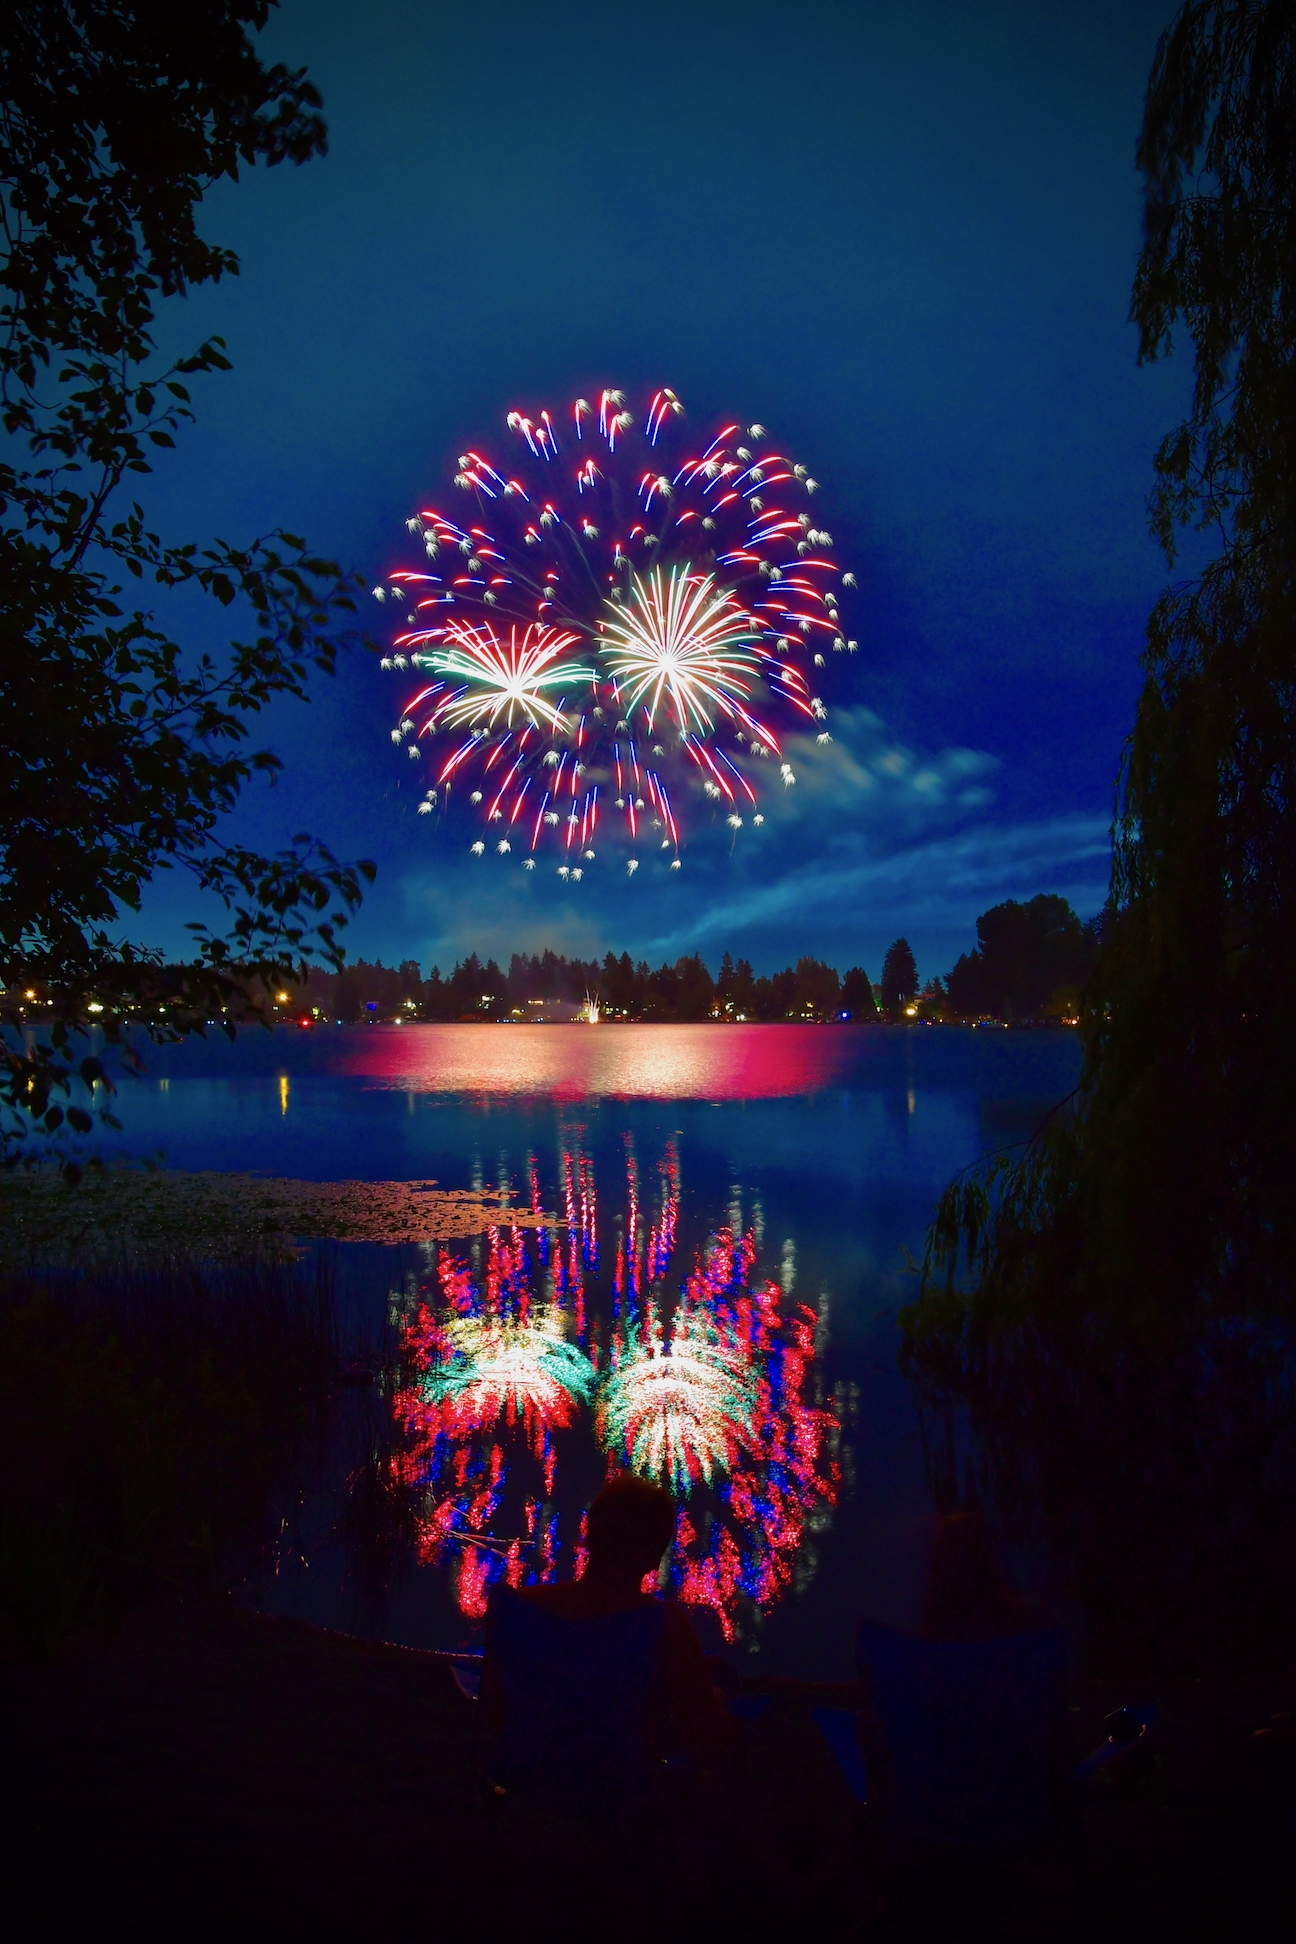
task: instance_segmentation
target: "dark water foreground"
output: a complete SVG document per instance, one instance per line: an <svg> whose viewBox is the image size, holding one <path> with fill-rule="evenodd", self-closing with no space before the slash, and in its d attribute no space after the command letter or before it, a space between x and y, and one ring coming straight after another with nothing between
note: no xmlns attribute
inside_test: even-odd
<svg viewBox="0 0 1296 1944"><path fill-rule="evenodd" d="M1053 1938L1284 1935L1293 1914L1293 1749L1260 1758L1251 1735L1296 1702L1296 1655L1280 1626L1293 1551L1291 1361L1285 1336L1250 1319L1199 1319L1171 1343L1033 1325L981 1356L970 1409L928 1380L924 1403L897 1370L897 1313L915 1292L910 1269L941 1182L986 1147L1021 1137L1072 1078L1075 1046L1064 1037L760 1031L749 1061L736 1034L630 1046L643 1093L593 1092L538 1035L486 1034L491 1089L437 1092L480 1056L450 1040L363 1033L184 1050L126 1100L128 1125L185 1167L253 1165L279 1176L500 1186L557 1219L416 1246L324 1245L293 1264L202 1264L184 1256L71 1273L7 1272L0 1353L6 1832L18 1861L6 1884L32 1935L96 1929L204 1937L369 1935L386 1925L513 1934ZM579 1559L581 1512L609 1460L668 1475L685 1506L670 1569L678 1592L751 1681L788 1673L839 1684L822 1697L870 1712L851 1680L850 1641L862 1613L913 1626L922 1614L924 1527L934 1509L979 1502L1002 1533L1011 1570L1070 1627L1069 1754L1088 1755L1111 1707L1155 1701L1160 1714L1137 1772L1077 1789L1048 1840L987 1873L916 1857L848 1794L803 1696L792 1690L748 1735L740 1773L719 1796L671 1798L616 1834L485 1800L470 1710L429 1648L471 1640L490 1581L564 1575ZM610 1044L566 1034L577 1069Z"/></svg>
<svg viewBox="0 0 1296 1944"><path fill-rule="evenodd" d="M1294 1914L1291 1809L1247 1756L1248 1734L1275 1701L1264 1686L1179 1683L1162 1688L1157 1767L1133 1787L1084 1792L1048 1841L981 1876L905 1852L845 1791L804 1704L777 1710L747 1736L742 1781L717 1800L671 1800L612 1830L574 1823L540 1803L524 1811L488 1801L476 1783L473 1716L441 1663L424 1654L328 1635L216 1605L140 1613L111 1645L86 1640L43 1669L0 1670L7 1751L1 1805L7 1838L6 1905L17 1936L172 1936L198 1940L404 1936L800 1939L991 1939L1076 1944L1287 1936ZM1092 1680L1068 1685L1071 1753L1087 1753L1121 1690Z"/></svg>

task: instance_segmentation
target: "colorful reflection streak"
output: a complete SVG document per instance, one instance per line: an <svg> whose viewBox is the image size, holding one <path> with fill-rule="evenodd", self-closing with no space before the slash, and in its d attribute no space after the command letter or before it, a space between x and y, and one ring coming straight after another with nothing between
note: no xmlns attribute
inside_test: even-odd
<svg viewBox="0 0 1296 1944"><path fill-rule="evenodd" d="M656 1312L651 1312L643 1338L624 1347L603 1389L599 1430L608 1450L624 1453L628 1466L647 1476L658 1477L673 1491L684 1494L696 1483L732 1469L739 1449L751 1438L753 1399L748 1368L740 1347L728 1340L705 1313L678 1316L666 1341Z"/></svg>
<svg viewBox="0 0 1296 1944"><path fill-rule="evenodd" d="M663 1329L653 1304L612 1343L610 1368L600 1389L600 1421L606 1448L637 1471L657 1478L683 1500L669 1574L684 1602L713 1608L727 1639L733 1639L735 1612L743 1599L766 1609L788 1590L809 1519L835 1502L839 1481L837 1419L806 1396L815 1359L816 1314L801 1304L784 1316L777 1282L753 1286L755 1238L720 1229L684 1287L669 1330Z"/></svg>
<svg viewBox="0 0 1296 1944"><path fill-rule="evenodd" d="M592 1162L575 1139L562 1150L559 1172L561 1219L550 1231L490 1229L476 1267L446 1250L437 1259L435 1300L423 1292L401 1331L405 1376L394 1403L406 1437L404 1480L421 1495L421 1556L427 1564L454 1563L455 1592L464 1614L480 1616L493 1579L519 1585L583 1570L584 1508L600 1476L627 1466L666 1485L682 1505L667 1572L682 1601L714 1610L726 1639L734 1639L743 1607L767 1609L790 1589L808 1531L827 1517L838 1491L838 1421L815 1395L817 1316L786 1299L778 1283L756 1279L757 1237L733 1221L714 1230L681 1288L666 1287L680 1215L680 1163L673 1139L668 1141L645 1190L632 1144L627 1141L625 1205L618 1217L610 1328L587 1316L587 1279L599 1269L598 1210ZM527 1183L533 1209L542 1207L537 1165L529 1162Z"/></svg>
<svg viewBox="0 0 1296 1944"><path fill-rule="evenodd" d="M603 1023L594 1031L566 1026L424 1025L367 1028L339 1045L339 1070L364 1077L371 1085L431 1094L524 1095L572 1103L595 1098L751 1100L809 1094L840 1083L863 1046L872 1051L871 1028L800 1025L620 1025Z"/></svg>
<svg viewBox="0 0 1296 1944"><path fill-rule="evenodd" d="M447 1252L438 1260L439 1302L434 1308L422 1299L401 1333L405 1380L395 1393L393 1408L406 1434L402 1481L422 1495L419 1553L424 1563L439 1564L453 1550L457 1555L456 1590L464 1613L483 1614L488 1581L503 1574L513 1584L553 1578L557 1519L551 1509L556 1473L555 1431L570 1426L593 1396L594 1366L568 1334L566 1314L558 1304L533 1302L526 1230L489 1229L484 1273L475 1280L464 1262ZM520 1506L522 1529L503 1541L493 1533L510 1475L527 1456L534 1476Z"/></svg>

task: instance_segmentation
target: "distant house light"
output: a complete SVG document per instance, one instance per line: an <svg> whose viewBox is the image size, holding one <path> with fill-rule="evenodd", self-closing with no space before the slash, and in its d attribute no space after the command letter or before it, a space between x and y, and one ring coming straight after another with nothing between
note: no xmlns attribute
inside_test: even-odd
<svg viewBox="0 0 1296 1944"><path fill-rule="evenodd" d="M103 1005L98 1002L89 1002L87 1010L92 1013L101 1013L104 1009Z"/></svg>

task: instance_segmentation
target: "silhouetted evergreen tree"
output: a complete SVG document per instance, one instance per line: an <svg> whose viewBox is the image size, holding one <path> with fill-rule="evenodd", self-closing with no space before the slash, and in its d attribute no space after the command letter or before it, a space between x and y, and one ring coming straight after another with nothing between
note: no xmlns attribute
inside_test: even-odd
<svg viewBox="0 0 1296 1944"><path fill-rule="evenodd" d="M881 1005L884 1013L895 1014L912 1002L918 991L918 975L913 953L906 939L902 937L896 940L888 950L884 961L881 983Z"/></svg>
<svg viewBox="0 0 1296 1944"><path fill-rule="evenodd" d="M849 969L842 980L840 995L841 1006L856 1023L871 1023L878 1019L877 1009L870 982L864 970L858 966Z"/></svg>
<svg viewBox="0 0 1296 1944"><path fill-rule="evenodd" d="M772 975L771 985L774 1001L774 1018L781 1020L789 1020L795 1017L797 1006L797 979L795 969L789 968Z"/></svg>
<svg viewBox="0 0 1296 1944"><path fill-rule="evenodd" d="M808 1016L821 1019L834 1017L839 1009L840 982L835 968L811 957L804 957L798 960L796 968L796 991L795 1010L799 1017Z"/></svg>
<svg viewBox="0 0 1296 1944"><path fill-rule="evenodd" d="M676 970L680 983L677 1004L678 1018L699 1022L711 1016L714 994L713 980L705 964L698 955L692 955L677 962Z"/></svg>

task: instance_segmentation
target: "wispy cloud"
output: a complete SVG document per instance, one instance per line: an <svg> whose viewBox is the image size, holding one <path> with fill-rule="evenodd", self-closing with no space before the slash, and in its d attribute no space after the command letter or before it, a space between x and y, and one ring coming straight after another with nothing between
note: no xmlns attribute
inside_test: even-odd
<svg viewBox="0 0 1296 1944"><path fill-rule="evenodd" d="M439 868L407 875L401 887L407 917L423 951L445 960L474 950L497 956L546 946L587 957L612 949L657 957L740 949L760 961L810 952L828 956L875 954L899 931L923 941L929 960L951 958L971 943L974 919L993 902L1057 890L1087 914L1105 895L1109 856L1107 819L1078 813L1044 820L993 821L996 756L960 745L928 752L905 745L866 707L832 710L828 736L795 733L784 738L782 754L796 782L781 784L779 761L744 758L743 765L761 792L762 828L745 805L741 829L727 827L728 804L689 800L682 819L686 833L682 872L670 870L671 852L644 851L632 879L619 846L605 837L580 883L556 880L556 860L542 852L533 873L523 873L519 856L502 865L490 855L470 860L463 830L439 835Z"/></svg>
<svg viewBox="0 0 1296 1944"><path fill-rule="evenodd" d="M1097 908L1105 895L1110 852L1108 820L1093 816L1073 815L1043 821L1001 825L987 824L862 856L843 854L841 844L787 868L776 881L747 886L659 935L654 944L667 953L782 925L792 932L810 912L835 915L834 928L869 926L946 930L970 923L987 905L1011 897L1028 897L1043 889L1060 892L1085 911Z"/></svg>
<svg viewBox="0 0 1296 1944"><path fill-rule="evenodd" d="M529 879L519 882L516 874L503 884L490 876L491 863L483 859L432 879L419 875L407 877L402 884L406 912L420 939L430 942L426 948L446 959L466 956L470 952L507 961L512 952L537 952L547 947L585 958L602 955L610 929L604 909L591 902L581 910L568 895L560 905L552 896L548 879L539 887Z"/></svg>
<svg viewBox="0 0 1296 1944"><path fill-rule="evenodd" d="M864 707L832 710L825 742L813 734L791 734L784 739L784 754L797 782L780 788L776 767L765 765L765 810L774 831L811 818L848 822L854 829L869 829L884 824L893 831L899 819L910 828L985 808L993 799L986 782L1000 766L997 758L987 752L956 746L930 754L915 751L890 736L882 719Z"/></svg>

